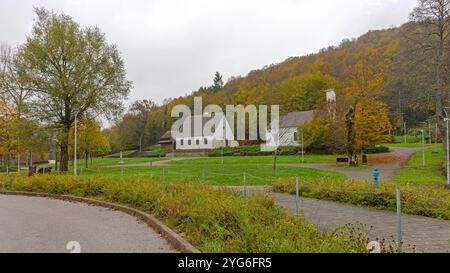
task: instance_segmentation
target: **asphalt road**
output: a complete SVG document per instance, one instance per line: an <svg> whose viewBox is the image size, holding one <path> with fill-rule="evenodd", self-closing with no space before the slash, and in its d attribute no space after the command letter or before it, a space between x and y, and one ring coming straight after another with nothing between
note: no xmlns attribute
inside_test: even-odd
<svg viewBox="0 0 450 273"><path fill-rule="evenodd" d="M139 222L133 217L124 213L107 209L84 204L36 197L6 196L0 195L0 253L69 253L67 244L74 241L74 247L80 246L81 253L161 253L176 252L169 245L166 240L145 224Z"/></svg>

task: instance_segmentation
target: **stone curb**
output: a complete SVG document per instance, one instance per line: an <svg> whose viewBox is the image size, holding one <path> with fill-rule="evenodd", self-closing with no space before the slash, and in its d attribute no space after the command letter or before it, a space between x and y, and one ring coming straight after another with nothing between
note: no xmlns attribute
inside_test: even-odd
<svg viewBox="0 0 450 273"><path fill-rule="evenodd" d="M67 201L77 202L112 209L123 212L138 218L144 222L150 227L163 236L174 248L182 253L200 253L200 251L193 246L179 235L153 216L135 209L120 205L107 202L89 199L87 198L63 195L58 195L43 193L8 191L0 191L0 195L28 196L29 197L41 197Z"/></svg>

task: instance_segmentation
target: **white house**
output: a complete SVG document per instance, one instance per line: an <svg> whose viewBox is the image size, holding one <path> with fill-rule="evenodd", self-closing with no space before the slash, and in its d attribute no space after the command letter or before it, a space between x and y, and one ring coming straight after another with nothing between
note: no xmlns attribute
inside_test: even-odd
<svg viewBox="0 0 450 273"><path fill-rule="evenodd" d="M266 146L270 147L275 146L300 146L299 140L300 141L298 133L298 128L302 125L313 120L316 110L311 110L313 111L294 112L289 113L285 116L280 117L279 126L279 130L267 133L270 135L278 134L278 145L274 144L277 143L276 139L272 136L270 141L266 142ZM334 111L336 102L336 94L335 90L331 89L326 92L326 100L330 109Z"/></svg>
<svg viewBox="0 0 450 273"><path fill-rule="evenodd" d="M170 131L163 135L158 143L168 152L174 152L175 150L194 151L199 151L210 150L223 147L234 146L238 146L237 142L233 141L234 137L230 126L225 116L216 118L213 116L209 117L203 116L192 116L187 118L183 121L183 125L179 129L180 137L173 137L174 133ZM202 123L198 128L202 130L196 130L195 123ZM186 131L186 128L190 128L190 132Z"/></svg>

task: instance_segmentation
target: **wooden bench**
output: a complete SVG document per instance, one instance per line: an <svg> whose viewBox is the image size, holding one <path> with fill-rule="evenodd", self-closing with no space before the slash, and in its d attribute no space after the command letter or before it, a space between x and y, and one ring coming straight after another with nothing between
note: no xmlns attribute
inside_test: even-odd
<svg viewBox="0 0 450 273"><path fill-rule="evenodd" d="M336 165L343 164L344 164L344 163L348 165L349 163L349 158L337 158L336 161Z"/></svg>
<svg viewBox="0 0 450 273"><path fill-rule="evenodd" d="M38 168L36 172L36 173L41 174L51 173L52 171L52 167L46 167L42 168Z"/></svg>

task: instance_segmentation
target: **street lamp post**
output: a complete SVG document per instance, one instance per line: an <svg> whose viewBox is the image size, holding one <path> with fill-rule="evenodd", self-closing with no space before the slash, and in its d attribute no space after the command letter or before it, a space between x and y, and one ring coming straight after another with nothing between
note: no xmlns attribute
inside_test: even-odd
<svg viewBox="0 0 450 273"><path fill-rule="evenodd" d="M449 186L450 184L450 155L449 146L450 148L449 139L449 123L450 119L449 118L445 118L444 120L446 123L446 150L447 168L447 182Z"/></svg>
<svg viewBox="0 0 450 273"><path fill-rule="evenodd" d="M304 133L302 129L301 134L301 145L302 161L302 165L304 162Z"/></svg>
<svg viewBox="0 0 450 273"><path fill-rule="evenodd" d="M446 117L444 120L446 123L446 151L447 169L447 182L449 186L450 184L450 145L449 140L450 142L449 135L449 123L450 119L448 111L445 107L444 110L444 114L445 112Z"/></svg>

